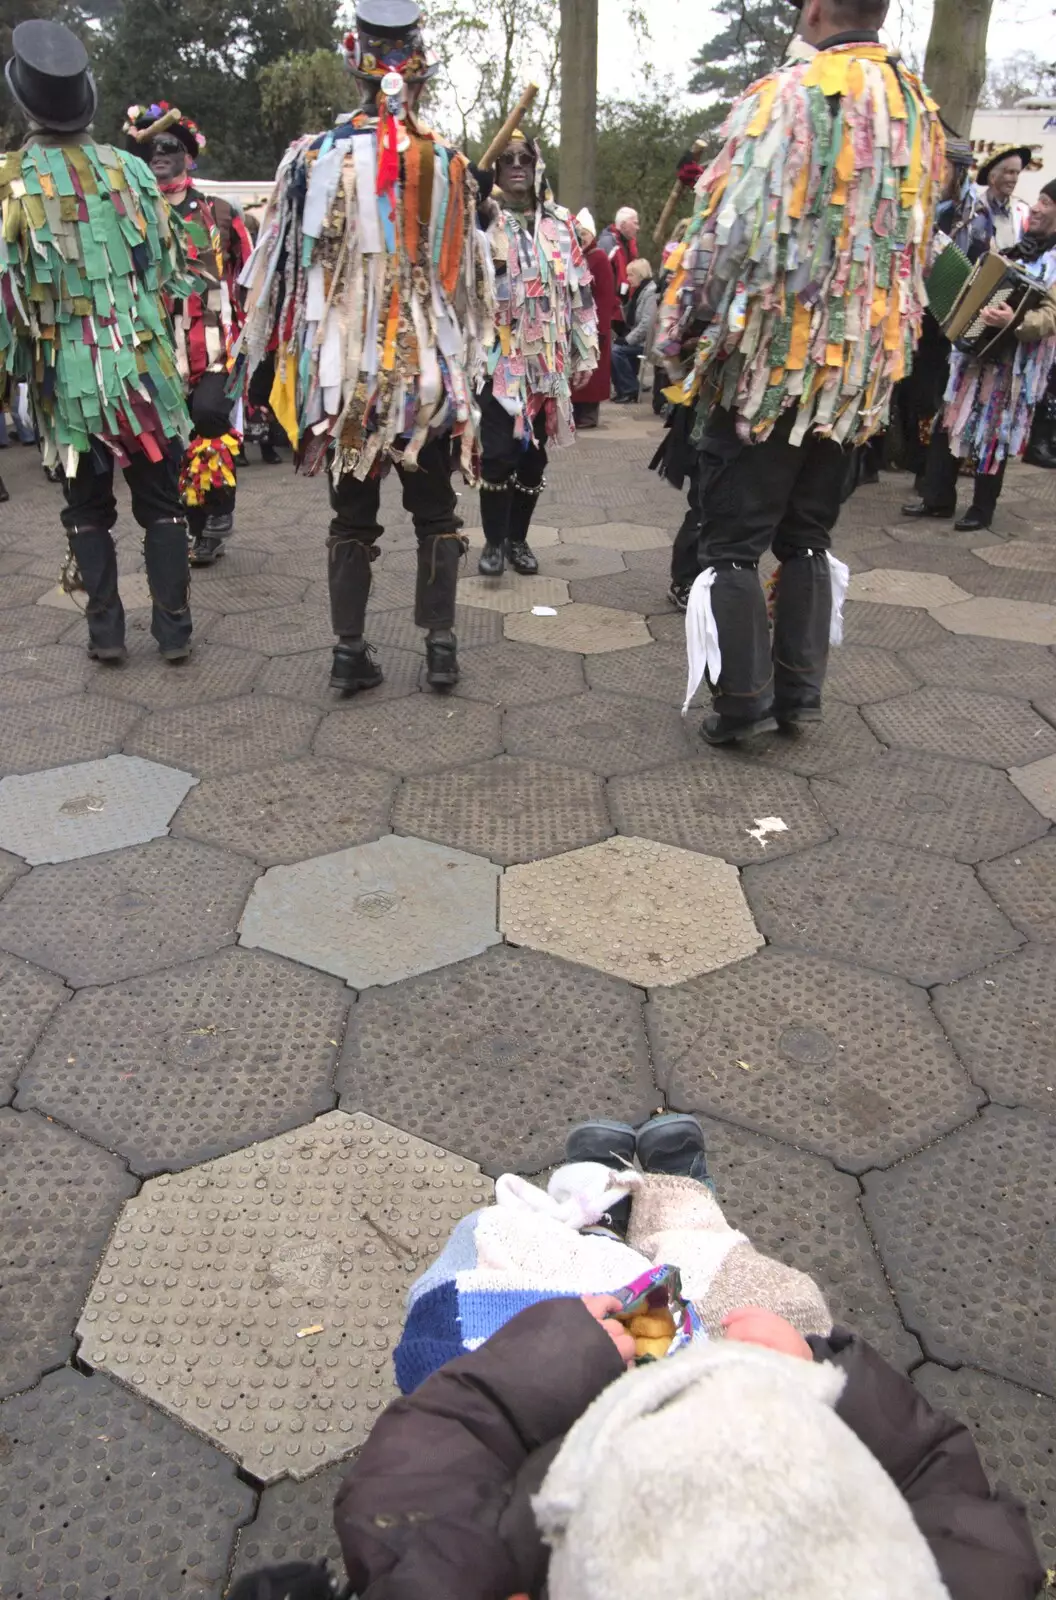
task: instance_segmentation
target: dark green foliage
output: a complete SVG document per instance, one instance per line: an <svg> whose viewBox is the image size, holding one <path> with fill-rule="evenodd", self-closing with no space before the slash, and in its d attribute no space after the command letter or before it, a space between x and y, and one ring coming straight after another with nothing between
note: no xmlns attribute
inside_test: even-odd
<svg viewBox="0 0 1056 1600"><path fill-rule="evenodd" d="M717 0L712 9L726 19L725 26L701 48L693 63L695 71L689 82L690 92L716 95L717 121L721 121L729 102L739 94L754 80L770 72L780 63L793 33L796 13L786 0Z"/></svg>

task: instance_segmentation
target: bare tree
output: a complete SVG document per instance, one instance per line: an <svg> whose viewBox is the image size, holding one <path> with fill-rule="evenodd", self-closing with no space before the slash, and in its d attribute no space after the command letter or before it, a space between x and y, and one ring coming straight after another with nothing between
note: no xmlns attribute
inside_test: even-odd
<svg viewBox="0 0 1056 1600"><path fill-rule="evenodd" d="M987 35L994 0L935 0L932 22L924 68L925 81L940 107L945 120L961 135L967 137L985 80Z"/></svg>
<svg viewBox="0 0 1056 1600"><path fill-rule="evenodd" d="M1051 96L1056 90L1056 63L1045 60L1031 51L1020 50L1004 59L992 63L989 67L979 104L987 108L1012 108L1023 98Z"/></svg>
<svg viewBox="0 0 1056 1600"><path fill-rule="evenodd" d="M559 0L495 0L486 8L480 8L469 0L449 0L429 13L429 43L444 64L435 99L446 129L462 147L484 144L505 119L529 78L539 84L540 92L530 119L535 127L550 132L559 78Z"/></svg>

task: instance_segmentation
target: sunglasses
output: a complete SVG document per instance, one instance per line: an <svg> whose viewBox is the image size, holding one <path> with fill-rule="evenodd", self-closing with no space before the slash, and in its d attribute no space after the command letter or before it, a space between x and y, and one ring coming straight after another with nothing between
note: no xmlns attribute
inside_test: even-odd
<svg viewBox="0 0 1056 1600"><path fill-rule="evenodd" d="M162 135L152 140L150 144L150 156L159 155L177 154L185 149L178 137Z"/></svg>

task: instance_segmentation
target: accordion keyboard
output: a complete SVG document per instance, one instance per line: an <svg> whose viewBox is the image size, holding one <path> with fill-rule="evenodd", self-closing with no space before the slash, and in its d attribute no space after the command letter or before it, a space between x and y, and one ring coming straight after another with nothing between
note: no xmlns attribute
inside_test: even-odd
<svg viewBox="0 0 1056 1600"><path fill-rule="evenodd" d="M976 339L982 335L987 326L983 319L983 310L999 308L1007 304L1015 290L1015 284L1004 284L997 288L985 307L981 308L979 313L961 335L961 339L966 342Z"/></svg>

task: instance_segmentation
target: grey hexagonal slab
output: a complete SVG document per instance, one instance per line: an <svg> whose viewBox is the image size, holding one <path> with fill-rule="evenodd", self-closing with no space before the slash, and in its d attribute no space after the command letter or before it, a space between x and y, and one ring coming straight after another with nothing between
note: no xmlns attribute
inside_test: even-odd
<svg viewBox="0 0 1056 1600"><path fill-rule="evenodd" d="M70 992L60 980L15 957L0 954L0 1103L12 1097L20 1073L35 1044L58 1007L70 997Z"/></svg>
<svg viewBox="0 0 1056 1600"><path fill-rule="evenodd" d="M1045 645L1056 645L1056 606L1027 601L992 598L974 598L950 605L935 607L932 614L941 625L953 634L971 634Z"/></svg>
<svg viewBox="0 0 1056 1600"><path fill-rule="evenodd" d="M643 549L670 544L670 537L662 527L633 523L607 522L603 520L591 524L576 526L569 543L597 545L620 551ZM566 519L565 526L571 526Z"/></svg>
<svg viewBox="0 0 1056 1600"><path fill-rule="evenodd" d="M578 581L571 586L572 601L648 615L675 609L668 598L669 574L644 570L635 570L598 578Z"/></svg>
<svg viewBox="0 0 1056 1600"><path fill-rule="evenodd" d="M907 664L925 684L992 694L1005 694L1033 699L1056 693L1056 659L1044 647L1016 642L963 636L949 637L941 644L910 651L905 658Z"/></svg>
<svg viewBox="0 0 1056 1600"><path fill-rule="evenodd" d="M809 852L745 870L745 891L760 928L769 940L896 973L924 986L951 981L1014 951L1023 940L981 888L970 868L953 861L862 839L840 837Z"/></svg>
<svg viewBox="0 0 1056 1600"><path fill-rule="evenodd" d="M1007 767L1056 754L1056 731L1028 706L997 695L983 695L964 690L927 687L888 702L866 707L862 713L876 734L888 744Z"/></svg>
<svg viewBox="0 0 1056 1600"><path fill-rule="evenodd" d="M866 572L852 575L848 595L849 600L926 609L930 611L970 599L969 593L943 575L925 571L888 568L878 568Z"/></svg>
<svg viewBox="0 0 1056 1600"><path fill-rule="evenodd" d="M746 961L651 996L646 1016L658 1077L673 1108L702 1111L828 1156L852 1173L895 1160L971 1117L982 1100L949 1046L922 993L898 979L787 951L767 950Z"/></svg>
<svg viewBox="0 0 1056 1600"><path fill-rule="evenodd" d="M20 650L5 650L0 656L0 706L27 704L79 693L87 681L91 665L86 653L64 645L29 646Z"/></svg>
<svg viewBox="0 0 1056 1600"><path fill-rule="evenodd" d="M497 946L481 956L439 973L364 995L354 1009L337 1079L343 1109L381 1109L426 1138L454 1143L493 1173L514 1169L534 1174L563 1159L565 1133L585 1113L640 1122L656 1104L643 1025L640 993L616 979L533 951Z"/></svg>
<svg viewBox="0 0 1056 1600"><path fill-rule="evenodd" d="M847 601L844 611L844 637L847 644L879 647L898 651L940 643L949 635L925 610L890 606L870 602Z"/></svg>
<svg viewBox="0 0 1056 1600"><path fill-rule="evenodd" d="M1051 834L1024 849L1013 851L1000 859L983 864L979 870L979 877L984 886L1013 923L1032 940L1050 942L1056 939L1056 835Z"/></svg>
<svg viewBox="0 0 1056 1600"><path fill-rule="evenodd" d="M597 545L556 542L552 548L541 549L539 553L540 571L542 575L565 580L599 577L625 570L624 558L620 551ZM533 529L531 537L533 546L536 542Z"/></svg>
<svg viewBox="0 0 1056 1600"><path fill-rule="evenodd" d="M686 656L684 640L678 639L651 647L588 657L586 661L587 678L591 688L658 701L680 708L684 700L686 684ZM701 705L710 701L706 686L702 685L692 704ZM649 618L650 629L660 619Z"/></svg>
<svg viewBox="0 0 1056 1600"><path fill-rule="evenodd" d="M367 620L367 631L370 641L382 647L379 654L383 669L387 656L386 645L425 656L425 632L415 625L413 609L390 610ZM503 613L482 607L457 605L455 612L455 631L460 652L480 646L493 644L503 637Z"/></svg>
<svg viewBox="0 0 1056 1600"><path fill-rule="evenodd" d="M371 844L268 871L253 889L239 929L242 946L265 948L346 979L355 988L392 983L483 951L497 940L497 868L489 861L443 846L389 835Z"/></svg>
<svg viewBox="0 0 1056 1600"><path fill-rule="evenodd" d="M120 750L129 732L143 714L141 708L93 695L79 695L63 701L49 702L46 715L35 705L22 705L6 708L3 713L3 738L0 742L0 774L25 773L102 757Z"/></svg>
<svg viewBox="0 0 1056 1600"><path fill-rule="evenodd" d="M1056 1567L1056 1461L1052 1442L1056 1435L1056 1403L1051 1398L966 1367L956 1372L928 1363L913 1374L913 1382L931 1404L968 1424L989 1477L1026 1504L1043 1567Z"/></svg>
<svg viewBox="0 0 1056 1600"><path fill-rule="evenodd" d="M8 1108L0 1110L0 1275L3 1284L4 1336L0 1349L0 1396L34 1385L44 1372L68 1359L74 1347L71 1327L122 1201L136 1189L120 1161L38 1115L21 1115Z"/></svg>
<svg viewBox="0 0 1056 1600"><path fill-rule="evenodd" d="M527 706L508 712L503 723L506 750L512 755L544 757L590 770L605 776L640 770L678 760L692 751L679 711L643 701L623 699L614 694L592 691L537 706Z"/></svg>
<svg viewBox="0 0 1056 1600"><path fill-rule="evenodd" d="M979 547L974 551L982 560L996 567L1016 569L1038 572L1056 573L1056 544L1017 539L1013 543Z"/></svg>
<svg viewBox="0 0 1056 1600"><path fill-rule="evenodd" d="M854 1329L875 1345L888 1360L903 1368L920 1359L920 1345L904 1328L860 1212L858 1182L823 1159L722 1122L705 1119L708 1168L729 1224L746 1233L758 1249L813 1277L824 1292L836 1323Z"/></svg>
<svg viewBox="0 0 1056 1600"><path fill-rule="evenodd" d="M25 776L10 776L0 781L0 845L25 859L30 865L66 861L148 841L166 834L171 817L196 780L186 773L135 757L116 755L98 761L75 764Z"/></svg>
<svg viewBox="0 0 1056 1600"><path fill-rule="evenodd" d="M141 755L206 776L217 776L257 768L266 763L305 753L320 718L314 709L268 695L246 695L209 704L164 710L146 716L124 747L129 753Z"/></svg>
<svg viewBox="0 0 1056 1600"><path fill-rule="evenodd" d="M260 612L245 612L219 618L210 622L209 633L211 642L246 648L271 656L293 654L333 644L333 634L329 618L320 606L313 602Z"/></svg>
<svg viewBox="0 0 1056 1600"><path fill-rule="evenodd" d="M888 699L918 688L920 679L894 654L877 648L847 644L831 653L826 681L826 692L831 696L859 706Z"/></svg>
<svg viewBox="0 0 1056 1600"><path fill-rule="evenodd" d="M64 1600L98 1600L102 1597L178 1596L180 1600L221 1600L237 1529L252 1517L254 1498L229 1458L104 1377L87 1378L67 1369L48 1375L37 1389L0 1405L0 1428L7 1447L0 1459L0 1587L13 1596L62 1596Z"/></svg>
<svg viewBox="0 0 1056 1600"><path fill-rule="evenodd" d="M348 990L337 980L260 952L228 949L209 958L113 986L82 991L51 1025L20 1080L17 1105L41 1110L122 1155L141 1176L187 1166L299 1125L333 1106L332 1078L349 1002Z"/></svg>
<svg viewBox="0 0 1056 1600"><path fill-rule="evenodd" d="M972 1079L981 1085L995 1102L1013 1106L1031 1106L1056 1118L1056 950L1044 945L1031 947L958 983L937 989L932 997L937 1014Z"/></svg>
<svg viewBox="0 0 1056 1600"><path fill-rule="evenodd" d="M824 813L843 833L923 850L932 850L972 864L1038 838L1047 830L1045 820L1020 796L1004 774L980 765L929 755L896 751L885 753L860 766L815 779L811 787Z"/></svg>
<svg viewBox="0 0 1056 1600"><path fill-rule="evenodd" d="M606 809L602 782L597 776L552 764L503 756L465 768L408 779L399 791L393 809L394 828L478 853L502 864L533 860L600 840L613 832Z"/></svg>
<svg viewBox="0 0 1056 1600"><path fill-rule="evenodd" d="M222 566L195 575L192 591L192 603L228 614L242 612L254 612L274 608L289 610L305 598L307 583L303 578L275 573L231 574Z"/></svg>
<svg viewBox="0 0 1056 1600"><path fill-rule="evenodd" d="M763 942L744 900L736 869L724 861L645 839L616 837L581 850L507 870L501 884L500 926L508 941L602 970L644 987L676 983L750 955Z"/></svg>
<svg viewBox="0 0 1056 1600"><path fill-rule="evenodd" d="M1028 764L1011 768L1009 775L1016 786L1032 805L1044 816L1056 821L1056 756L1047 756Z"/></svg>
<svg viewBox="0 0 1056 1600"><path fill-rule="evenodd" d="M809 777L850 766L880 753L881 746L855 706L835 699L826 701L822 723L803 726L795 736L780 734L753 741L744 758L761 767L775 767ZM702 748L704 756L715 754Z"/></svg>
<svg viewBox="0 0 1056 1600"><path fill-rule="evenodd" d="M505 637L521 642L590 655L611 651L619 651L651 643L652 639L643 617L628 611L576 603L558 609L556 616L536 615L530 612L515 613L504 618Z"/></svg>
<svg viewBox="0 0 1056 1600"><path fill-rule="evenodd" d="M286 1480L275 1483L263 1491L255 1519L239 1535L232 1577L233 1582L263 1567L298 1560L314 1563L327 1558L332 1574L344 1573L343 1557L334 1526L334 1498L352 1462L347 1460L323 1470L302 1481Z"/></svg>
<svg viewBox="0 0 1056 1600"><path fill-rule="evenodd" d="M566 580L555 578L522 576L509 569L499 579L476 576L462 579L458 586L458 597L461 604L503 613L530 611L535 606L559 607L569 604L569 590Z"/></svg>
<svg viewBox="0 0 1056 1600"><path fill-rule="evenodd" d="M330 649L279 656L266 662L257 686L261 692L306 702L328 711L343 704L355 704L355 695L346 699L329 685L333 657ZM423 670L422 657L409 651L385 647L377 655L384 674L383 683L370 691L370 703L376 705L388 700L401 699L418 692Z"/></svg>
<svg viewBox="0 0 1056 1600"><path fill-rule="evenodd" d="M384 1405L395 1395L390 1355L401 1328L405 1289L441 1247L454 1223L490 1197L491 1186L473 1164L369 1117L332 1112L312 1124L188 1172L153 1179L125 1206L78 1325L82 1361L113 1376L225 1448L260 1482L304 1477L361 1444ZM233 1238L227 1214L238 1215L238 1232Z"/></svg>
<svg viewBox="0 0 1056 1600"><path fill-rule="evenodd" d="M338 708L325 717L314 738L315 753L407 774L426 772L496 754L501 750L500 715L496 708L432 693L379 705L368 696L357 697L350 706Z"/></svg>
<svg viewBox="0 0 1056 1600"><path fill-rule="evenodd" d="M461 679L452 692L455 696L511 708L574 695L586 689L582 662L572 654L539 649L511 641L503 640L466 653L461 662Z"/></svg>
<svg viewBox="0 0 1056 1600"><path fill-rule="evenodd" d="M176 670L161 658L152 639L130 638L129 661L122 669L94 668L91 686L97 694L135 702L152 710L196 705L209 700L226 699L249 692L259 674L264 661L260 655L196 639L192 656Z"/></svg>
<svg viewBox="0 0 1056 1600"><path fill-rule="evenodd" d="M807 782L791 775L755 769L750 762L710 756L652 772L614 779L608 789L611 813L620 832L639 835L715 855L741 866L808 848L831 837L833 830L811 797Z"/></svg>
<svg viewBox="0 0 1056 1600"><path fill-rule="evenodd" d="M75 987L115 981L209 953L234 940L239 917L257 871L251 862L199 844L170 838L76 861L40 867L17 881L0 902L0 946L64 977Z"/></svg>
<svg viewBox="0 0 1056 1600"><path fill-rule="evenodd" d="M184 802L172 823L174 835L199 839L249 856L266 866L289 863L366 843L387 831L395 780L387 773L321 757L305 757L253 772L207 779Z"/></svg>
<svg viewBox="0 0 1056 1600"><path fill-rule="evenodd" d="M1056 1394L1056 1273L1054 1269L1053 1218L1056 1202L1056 1118L990 1105L970 1124L890 1171L869 1174L864 1178L866 1215L908 1326L921 1338L926 1354L942 1363L966 1363L1049 1394Z"/></svg>
<svg viewBox="0 0 1056 1600"><path fill-rule="evenodd" d="M69 618L63 613L30 605L7 611L0 611L0 650L9 651L56 643L68 628Z"/></svg>

